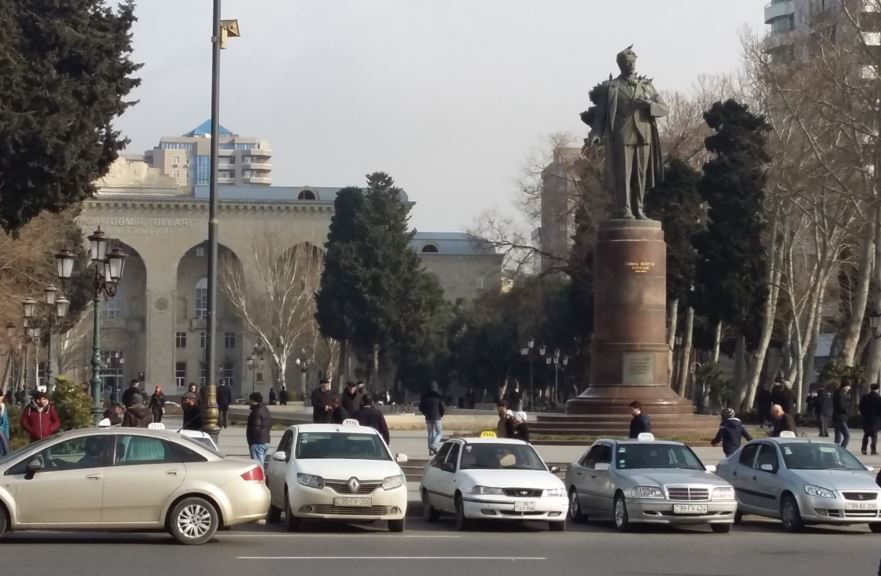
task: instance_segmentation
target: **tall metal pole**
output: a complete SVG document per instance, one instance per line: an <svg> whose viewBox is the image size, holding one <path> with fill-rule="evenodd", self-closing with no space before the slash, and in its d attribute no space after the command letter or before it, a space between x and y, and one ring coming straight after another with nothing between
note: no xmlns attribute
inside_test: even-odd
<svg viewBox="0 0 881 576"><path fill-rule="evenodd" d="M216 400L216 335L217 291L218 230L217 209L217 186L219 122L219 87L221 36L221 0L214 0L213 5L212 36L211 132L209 199L208 251L208 275L207 339L206 344L207 382L202 391L202 413L203 431L210 434L216 443L220 432L218 424L219 412Z"/></svg>
<svg viewBox="0 0 881 576"><path fill-rule="evenodd" d="M534 410L534 400L533 377L533 358L532 349L529 353L530 370L529 393L530 398L529 407L530 410Z"/></svg>
<svg viewBox="0 0 881 576"><path fill-rule="evenodd" d="M52 382L52 369L51 365L52 359L52 330L53 322L50 312L47 345L47 358L46 373L47 391L51 393L54 389Z"/></svg>
<svg viewBox="0 0 881 576"><path fill-rule="evenodd" d="M91 384L92 406L92 413L95 424L99 423L102 417L101 380L99 376L99 372L101 364L100 349L100 325L99 321L100 309L99 287L96 280L93 303L93 343L91 363L92 371ZM97 266L96 268L96 278L97 280Z"/></svg>

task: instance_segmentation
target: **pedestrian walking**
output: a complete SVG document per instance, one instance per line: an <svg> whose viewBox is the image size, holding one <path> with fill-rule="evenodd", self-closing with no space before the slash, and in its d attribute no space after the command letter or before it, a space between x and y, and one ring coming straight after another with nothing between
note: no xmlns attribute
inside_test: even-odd
<svg viewBox="0 0 881 576"><path fill-rule="evenodd" d="M277 395L274 387L270 387L269 394L269 405L276 405L277 403Z"/></svg>
<svg viewBox="0 0 881 576"><path fill-rule="evenodd" d="M436 382L432 381L428 390L422 395L419 405L419 410L425 419L427 432L427 439L429 454L435 454L439 445L443 434L442 421L446 408Z"/></svg>
<svg viewBox="0 0 881 576"><path fill-rule="evenodd" d="M375 407L373 398L368 393L361 398L361 407L355 412L354 417L361 426L366 426L371 427L378 431L388 445L390 442L390 435L384 415L381 410Z"/></svg>
<svg viewBox="0 0 881 576"><path fill-rule="evenodd" d="M846 449L849 442L850 436L848 426L848 422L850 414L850 396L851 382L850 378L845 377L833 394L833 416L834 438L835 443L840 445Z"/></svg>
<svg viewBox="0 0 881 576"><path fill-rule="evenodd" d="M166 400L165 396L160 385L156 385L153 393L149 401L149 406L152 416L152 422L161 423L164 413L164 408Z"/></svg>
<svg viewBox="0 0 881 576"><path fill-rule="evenodd" d="M36 441L48 437L57 432L61 424L59 416L54 407L50 403L46 393L42 391L36 391L33 395L32 401L22 412L20 424L23 430L28 434L31 441Z"/></svg>
<svg viewBox="0 0 881 576"><path fill-rule="evenodd" d="M217 389L216 395L216 399L218 407L219 417L219 426L223 428L228 428L228 415L230 406L232 403L232 397L231 390L228 384L224 381Z"/></svg>
<svg viewBox="0 0 881 576"><path fill-rule="evenodd" d="M0 390L0 433L7 442L10 438L9 412L5 402L5 391Z"/></svg>
<svg viewBox="0 0 881 576"><path fill-rule="evenodd" d="M712 447L721 443L724 455L728 457L740 447L742 438L749 442L753 439L739 418L737 418L734 410L730 408L726 408L721 411L721 425L716 435L711 442Z"/></svg>
<svg viewBox="0 0 881 576"><path fill-rule="evenodd" d="M267 453L270 447L271 417L269 410L263 402L263 396L258 392L254 392L249 395L248 402L250 407L250 411L246 427L246 435L250 457L258 462L264 466Z"/></svg>
<svg viewBox="0 0 881 576"><path fill-rule="evenodd" d="M288 405L289 397L289 393L287 389L285 384L282 384L281 388L278 395L278 399L279 405L284 406Z"/></svg>
<svg viewBox="0 0 881 576"><path fill-rule="evenodd" d="M339 401L341 406L347 415L352 415L360 409L362 397L364 396L355 382L348 381Z"/></svg>
<svg viewBox="0 0 881 576"><path fill-rule="evenodd" d="M639 434L644 433L651 433L651 418L643 412L642 406L640 401L634 401L629 404L632 417L629 430L629 438L633 439L638 438Z"/></svg>
<svg viewBox="0 0 881 576"><path fill-rule="evenodd" d="M318 423L329 423L332 411L330 390L331 384L329 379L323 378L320 382L319 387L312 392L311 402L313 409L313 422Z"/></svg>
<svg viewBox="0 0 881 576"><path fill-rule="evenodd" d="M881 395L878 394L881 387L878 383L873 383L870 387L870 392L862 396L858 406L860 414L863 433L861 445L861 454L866 455L870 443L871 455L877 455L877 440L879 429L881 426Z"/></svg>
<svg viewBox="0 0 881 576"><path fill-rule="evenodd" d="M794 418L785 412L781 406L777 404L773 404L771 408L771 416L774 423L774 427L771 436L774 437L780 437L781 433L787 431L791 432L797 436L798 433Z"/></svg>
<svg viewBox="0 0 881 576"><path fill-rule="evenodd" d="M832 421L834 408L833 403L833 395L829 388L829 384L827 382L818 390L815 405L815 415L817 419L819 432L819 437L829 437L829 425Z"/></svg>
<svg viewBox="0 0 881 576"><path fill-rule="evenodd" d="M182 429L191 430L200 430L202 427L202 417L197 395L192 392L186 392L181 399L181 404L183 415L183 424Z"/></svg>
<svg viewBox="0 0 881 576"><path fill-rule="evenodd" d="M508 402L502 398L496 402L498 418L499 416L496 427L496 436L499 438L514 438L515 434L515 426L513 418L513 413L509 408Z"/></svg>
<svg viewBox="0 0 881 576"><path fill-rule="evenodd" d="M132 397L136 394L140 394L139 381L138 379L131 379L129 387L123 392L121 400L122 404L127 408L132 404Z"/></svg>
<svg viewBox="0 0 881 576"><path fill-rule="evenodd" d="M131 405L126 408L122 421L121 426L126 427L147 428L153 420L151 411L145 404L143 398L140 394L133 394L130 398Z"/></svg>

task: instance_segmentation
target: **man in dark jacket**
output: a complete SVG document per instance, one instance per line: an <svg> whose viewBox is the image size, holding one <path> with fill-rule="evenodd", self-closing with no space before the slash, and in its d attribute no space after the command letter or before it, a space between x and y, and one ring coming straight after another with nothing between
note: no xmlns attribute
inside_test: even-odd
<svg viewBox="0 0 881 576"><path fill-rule="evenodd" d="M439 392L437 383L432 380L429 390L422 395L419 406L419 410L425 419L427 431L427 438L429 454L435 454L442 437L442 419L446 409L442 397Z"/></svg>
<svg viewBox="0 0 881 576"><path fill-rule="evenodd" d="M737 418L733 409L729 408L724 408L721 413L722 422L716 435L711 442L711 446L717 446L721 441L724 455L728 457L740 447L742 438L749 442L753 439L741 421Z"/></svg>
<svg viewBox="0 0 881 576"><path fill-rule="evenodd" d="M771 416L775 423L772 433L772 437L780 437L781 433L787 431L791 432L796 435L798 434L797 428L794 420L792 416L784 412L781 406L775 403L771 408Z"/></svg>
<svg viewBox="0 0 881 576"><path fill-rule="evenodd" d="M311 398L311 404L313 408L313 422L318 423L329 423L332 411L330 391L330 381L324 377L320 382L320 386L313 391Z"/></svg>
<svg viewBox="0 0 881 576"><path fill-rule="evenodd" d="M850 397L849 394L851 386L851 382L849 378L844 378L833 394L833 415L834 437L835 443L847 448L850 436L848 426Z"/></svg>
<svg viewBox="0 0 881 576"><path fill-rule="evenodd" d="M817 418L820 437L829 437L828 427L832 420L833 414L833 398L832 394L829 390L828 385L825 385L817 391L817 396L815 402L815 415Z"/></svg>
<svg viewBox="0 0 881 576"><path fill-rule="evenodd" d="M125 408L121 403L114 403L104 411L103 418L108 419L111 426L118 426L122 424Z"/></svg>
<svg viewBox="0 0 881 576"><path fill-rule="evenodd" d="M795 396L791 388L792 384L787 380L783 380L777 392L776 396L773 400L773 403L779 404L784 411L791 416L795 416L796 400Z"/></svg>
<svg viewBox="0 0 881 576"><path fill-rule="evenodd" d="M861 445L861 453L866 456L868 444L871 443L871 455L877 455L877 438L879 430L881 427L881 395L878 394L881 387L878 383L872 383L870 392L862 396L859 403L859 409L861 420L862 428L864 432Z"/></svg>
<svg viewBox="0 0 881 576"><path fill-rule="evenodd" d="M265 465L265 459L270 446L271 416L268 408L264 405L262 395L258 392L253 392L249 396L250 413L248 419L246 429L246 436L249 449L250 457L258 462L262 465Z"/></svg>
<svg viewBox="0 0 881 576"><path fill-rule="evenodd" d="M386 421L382 412L374 406L374 401L369 394L363 396L361 400L361 408L354 413L354 418L357 419L361 426L368 426L373 428L379 432L388 445L390 442L390 436Z"/></svg>
<svg viewBox="0 0 881 576"><path fill-rule="evenodd" d="M230 406L232 402L232 396L230 387L226 382L222 382L216 389L216 399L219 415L218 425L223 428L228 428L228 415Z"/></svg>
<svg viewBox="0 0 881 576"><path fill-rule="evenodd" d="M122 404L127 408L132 405L132 399L135 394L140 394L139 381L138 379L132 379L128 388L123 392L121 400Z"/></svg>
<svg viewBox="0 0 881 576"><path fill-rule="evenodd" d="M48 437L57 432L60 427L60 419L54 407L50 403L46 394L40 390L34 393L32 401L22 412L20 423L23 430L28 433L31 441L36 441Z"/></svg>
<svg viewBox="0 0 881 576"><path fill-rule="evenodd" d="M363 396L355 382L349 381L340 399L340 405L347 415L354 415L360 408Z"/></svg>
<svg viewBox="0 0 881 576"><path fill-rule="evenodd" d="M289 397L289 393L286 387L286 384L282 384L281 388L278 395L278 399L279 405L284 406L288 405Z"/></svg>
<svg viewBox="0 0 881 576"><path fill-rule="evenodd" d="M183 424L182 428L188 430L200 430L202 426L201 410L198 402L198 398L196 394L191 392L187 392L181 396L181 405L183 417Z"/></svg>
<svg viewBox="0 0 881 576"><path fill-rule="evenodd" d="M643 413L641 402L637 401L634 401L630 403L629 407L631 411L632 418L629 431L629 438L636 439L642 433L651 433L651 420L649 416Z"/></svg>
<svg viewBox="0 0 881 576"><path fill-rule="evenodd" d="M148 407L144 403L143 397L139 394L133 394L130 398L131 405L127 407L122 419L121 427L128 427L147 428L153 420L152 413Z"/></svg>

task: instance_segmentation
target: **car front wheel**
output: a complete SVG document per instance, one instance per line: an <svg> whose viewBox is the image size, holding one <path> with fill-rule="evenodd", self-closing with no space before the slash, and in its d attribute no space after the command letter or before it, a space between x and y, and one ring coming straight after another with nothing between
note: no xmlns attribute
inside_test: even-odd
<svg viewBox="0 0 881 576"><path fill-rule="evenodd" d="M397 520L388 520L388 528L390 532L399 532L399 533L404 531L405 523L405 519L399 519Z"/></svg>
<svg viewBox="0 0 881 576"><path fill-rule="evenodd" d="M804 526L796 499L790 494L785 494L782 499L781 504L781 518L784 530L788 532L799 532Z"/></svg>
<svg viewBox="0 0 881 576"><path fill-rule="evenodd" d="M576 489L572 487L569 492L569 506L568 513L569 519L576 523L580 523L586 521L586 516L583 514L580 502L580 498L578 497Z"/></svg>
<svg viewBox="0 0 881 576"><path fill-rule="evenodd" d="M8 528L8 519L6 511L2 505L0 505L0 538L2 538ZM873 527L876 525L872 525Z"/></svg>
<svg viewBox="0 0 881 576"><path fill-rule="evenodd" d="M455 497L455 518L456 530L463 531L468 528L469 524L468 520L465 515L464 508L464 503L460 494Z"/></svg>
<svg viewBox="0 0 881 576"><path fill-rule="evenodd" d="M624 532L629 531L631 526L625 500L623 495L619 493L615 498L613 510L613 518L615 526L618 531Z"/></svg>
<svg viewBox="0 0 881 576"><path fill-rule="evenodd" d="M710 525L713 532L716 533L731 533L733 526L733 524L727 523L721 524L715 523Z"/></svg>
<svg viewBox="0 0 881 576"><path fill-rule="evenodd" d="M293 513L291 507L287 490L285 493L285 504L286 526L288 531L299 531L301 524L301 519L296 517Z"/></svg>
<svg viewBox="0 0 881 576"><path fill-rule="evenodd" d="M176 505L172 511L170 522L170 532L180 543L191 545L200 545L210 540L216 533L219 523L219 517L218 513L212 504L203 498L199 497L190 497L183 500Z"/></svg>
<svg viewBox="0 0 881 576"><path fill-rule="evenodd" d="M868 525L872 533L881 533L881 523L871 523ZM2 535L2 529L0 529L0 535ZM0 519L0 522L2 522L2 519Z"/></svg>
<svg viewBox="0 0 881 576"><path fill-rule="evenodd" d="M429 496L426 490L423 488L421 492L421 497L423 506L423 510L424 518L426 522L436 522L440 515L439 511L431 505Z"/></svg>

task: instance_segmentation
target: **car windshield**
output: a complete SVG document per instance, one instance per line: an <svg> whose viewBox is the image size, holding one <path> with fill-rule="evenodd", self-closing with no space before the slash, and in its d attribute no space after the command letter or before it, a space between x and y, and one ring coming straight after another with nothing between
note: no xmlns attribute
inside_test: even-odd
<svg viewBox="0 0 881 576"><path fill-rule="evenodd" d="M691 449L683 445L645 443L647 444L625 444L617 446L616 463L616 469L670 469L705 470L704 466Z"/></svg>
<svg viewBox="0 0 881 576"><path fill-rule="evenodd" d="M791 443L780 445L785 465L788 469L799 470L865 470L864 466L852 455L846 450L834 444Z"/></svg>
<svg viewBox="0 0 881 576"><path fill-rule="evenodd" d="M302 432L298 434L295 456L296 459L342 459L365 460L391 460L391 456L379 436L374 434L331 432Z"/></svg>
<svg viewBox="0 0 881 576"><path fill-rule="evenodd" d="M486 443L464 444L461 460L461 469L496 469L519 470L547 470L546 466L532 447L524 444Z"/></svg>

